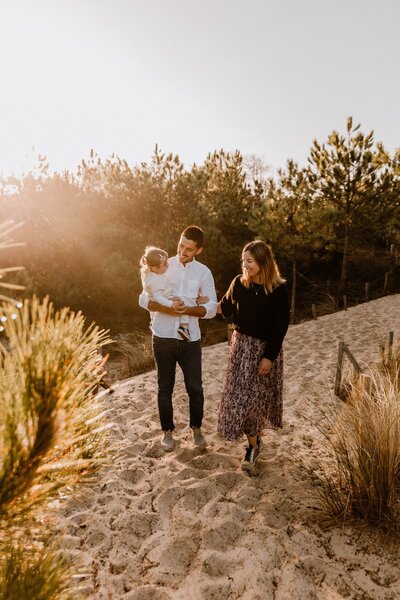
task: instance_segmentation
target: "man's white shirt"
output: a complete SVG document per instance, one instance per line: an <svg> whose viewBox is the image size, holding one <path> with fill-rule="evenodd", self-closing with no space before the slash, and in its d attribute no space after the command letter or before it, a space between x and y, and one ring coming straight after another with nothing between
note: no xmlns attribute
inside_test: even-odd
<svg viewBox="0 0 400 600"><path fill-rule="evenodd" d="M179 260L178 256L168 258L168 269L166 273L167 280L187 306L197 306L197 298L199 295L208 297L208 302L203 305L206 310L205 319L211 319L216 315L217 305L217 300L214 281L210 270L204 265L198 262L194 259L184 266ZM156 311L158 312L151 312L151 320L150 327L154 335L158 337L182 339L178 333L179 321L179 317ZM201 336L198 317L188 316L189 329L192 342L193 341L199 340ZM149 300L147 294L143 291L139 297L139 304L142 308L147 309Z"/></svg>

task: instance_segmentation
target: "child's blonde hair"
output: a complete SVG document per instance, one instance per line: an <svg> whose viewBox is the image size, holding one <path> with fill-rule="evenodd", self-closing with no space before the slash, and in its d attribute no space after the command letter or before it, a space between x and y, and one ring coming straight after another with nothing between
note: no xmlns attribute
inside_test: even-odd
<svg viewBox="0 0 400 600"><path fill-rule="evenodd" d="M145 249L145 254L141 257L140 262L141 269L140 272L142 276L149 272L152 267L157 267L168 259L168 255L166 251L154 246L147 246Z"/></svg>

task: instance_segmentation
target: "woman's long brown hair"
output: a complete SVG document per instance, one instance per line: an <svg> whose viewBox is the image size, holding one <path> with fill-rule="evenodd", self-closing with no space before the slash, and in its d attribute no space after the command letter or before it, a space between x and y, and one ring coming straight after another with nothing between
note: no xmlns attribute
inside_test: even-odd
<svg viewBox="0 0 400 600"><path fill-rule="evenodd" d="M275 260L271 247L261 240L256 240L246 244L242 251L242 255L248 250L260 268L260 284L262 284L266 293L270 293L277 287L286 281L281 275ZM252 283L252 280L245 273L243 268L241 279L242 284L246 287L249 288Z"/></svg>

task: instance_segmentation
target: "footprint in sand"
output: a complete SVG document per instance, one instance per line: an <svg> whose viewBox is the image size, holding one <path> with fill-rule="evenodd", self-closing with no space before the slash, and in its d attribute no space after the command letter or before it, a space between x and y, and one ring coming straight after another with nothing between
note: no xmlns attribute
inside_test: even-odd
<svg viewBox="0 0 400 600"><path fill-rule="evenodd" d="M209 470L204 470L196 469L191 467L187 467L187 468L182 469L177 476L177 479L183 481L196 479L195 480L206 478L209 477L210 473Z"/></svg>
<svg viewBox="0 0 400 600"><path fill-rule="evenodd" d="M230 596L231 588L231 582L228 577L224 577L223 580L215 583L209 583L201 585L196 593L191 600L218 600L228 598L232 596ZM252 600L256 600L256 596L251 595Z"/></svg>
<svg viewBox="0 0 400 600"><path fill-rule="evenodd" d="M202 564L203 571L208 575L214 578L217 577L222 577L229 573L234 569L235 565L235 561L229 558L225 552L213 551L208 551L209 550L205 551L205 555L206 554Z"/></svg>
<svg viewBox="0 0 400 600"><path fill-rule="evenodd" d="M124 600L171 600L172 596L160 587L149 585L144 586L140 586L124 595Z"/></svg>
<svg viewBox="0 0 400 600"><path fill-rule="evenodd" d="M230 494L229 497L225 496L221 496L214 501L208 504L204 512L205 521L206 521L210 524L211 522L216 523L220 521L231 520L245 525L251 517L251 512L245 510L236 503L236 494ZM247 487L246 483L244 487Z"/></svg>
<svg viewBox="0 0 400 600"><path fill-rule="evenodd" d="M191 536L177 536L173 539L164 540L164 543L156 547L147 554L147 559L155 566L146 572L146 578L153 582L161 583L169 581L179 581L186 576L187 570L194 561L199 549L200 544L200 540L198 536L195 535Z"/></svg>
<svg viewBox="0 0 400 600"><path fill-rule="evenodd" d="M143 540L154 533L159 525L159 516L153 513L124 511L124 512L114 519L112 525L114 530L124 531L124 533L129 539L132 548L139 549Z"/></svg>
<svg viewBox="0 0 400 600"><path fill-rule="evenodd" d="M238 467L238 459L223 454L217 453L209 453L209 454L196 457L191 461L191 466L197 469L214 470L218 469L227 470L227 469L236 470Z"/></svg>
<svg viewBox="0 0 400 600"><path fill-rule="evenodd" d="M241 522L230 518L215 526L212 526L205 530L203 534L203 543L206 548L221 551L229 550L238 540L242 534L245 528L245 524Z"/></svg>
<svg viewBox="0 0 400 600"><path fill-rule="evenodd" d="M86 539L86 544L90 547L95 547L99 546L103 543L106 538L105 534L98 532L97 532L90 534Z"/></svg>
<svg viewBox="0 0 400 600"><path fill-rule="evenodd" d="M115 501L115 496L112 494L102 494L97 500L97 505L99 506L103 506L114 503Z"/></svg>
<svg viewBox="0 0 400 600"><path fill-rule="evenodd" d="M263 491L261 489L251 486L246 485L241 488L233 495L232 494L232 499L236 502L238 506L248 510L254 507L258 506L259 502L263 495Z"/></svg>
<svg viewBox="0 0 400 600"><path fill-rule="evenodd" d="M161 520L168 529L171 524L172 512L174 508L183 496L185 494L185 490L179 486L175 486L163 490L153 501L153 506L159 515Z"/></svg>
<svg viewBox="0 0 400 600"><path fill-rule="evenodd" d="M137 468L124 470L120 473L120 478L125 482L129 483L131 485L135 485L145 477L145 473L144 470L136 467Z"/></svg>
<svg viewBox="0 0 400 600"><path fill-rule="evenodd" d="M143 455L150 458L156 458L156 459L164 457L166 453L165 452L162 448L160 444L158 438L157 441L151 445L148 446L144 452Z"/></svg>
<svg viewBox="0 0 400 600"><path fill-rule="evenodd" d="M174 508L173 511L175 515L180 511L184 511L196 515L198 515L211 500L214 500L220 497L220 493L214 489L207 482L204 484L196 484L192 487L186 488L184 495L179 499Z"/></svg>
<svg viewBox="0 0 400 600"><path fill-rule="evenodd" d="M243 473L236 470L216 474L209 477L209 481L212 486L220 491L224 495L228 494L228 492L238 484L241 484L243 481Z"/></svg>

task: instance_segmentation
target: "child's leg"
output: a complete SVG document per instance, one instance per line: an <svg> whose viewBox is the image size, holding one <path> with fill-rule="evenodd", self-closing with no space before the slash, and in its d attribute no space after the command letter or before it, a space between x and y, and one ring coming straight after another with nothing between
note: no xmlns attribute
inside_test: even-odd
<svg viewBox="0 0 400 600"><path fill-rule="evenodd" d="M188 327L189 325L187 316L183 315L182 314L179 318L179 324L178 333L183 340L187 341L191 341L190 336L189 328Z"/></svg>

